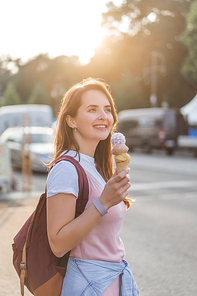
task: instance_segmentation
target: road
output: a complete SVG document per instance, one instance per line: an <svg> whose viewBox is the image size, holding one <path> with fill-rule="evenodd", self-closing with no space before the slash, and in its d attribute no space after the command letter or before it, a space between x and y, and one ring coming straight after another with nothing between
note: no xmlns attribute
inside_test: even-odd
<svg viewBox="0 0 197 296"><path fill-rule="evenodd" d="M130 195L135 201L127 213L122 230L121 234L125 244L126 254L126 258L129 262L140 291L140 296L168 296L173 295L185 296L189 295L196 296L197 292L197 214L197 160L187 155L182 156L178 155L171 157L159 154L150 155L136 154L131 154L131 181L132 185Z"/></svg>
<svg viewBox="0 0 197 296"><path fill-rule="evenodd" d="M159 153L155 153L147 155L136 152L131 154L131 160L130 165L131 169L130 174L132 186L129 195L135 200L126 215L125 219L121 232L121 237L125 244L126 258L130 265L140 291L140 296L169 296L173 295L186 296L197 296L197 290L197 215L197 160L190 155L178 154L172 157ZM0 226L5 225L0 230L1 237L7 237L7 240L0 240L1 244L6 248L6 242L9 242L17 231L7 223L15 223L16 219L20 219L20 226L35 206L37 199L33 198L19 200L19 194L17 198L0 203ZM0 286L4 287L2 296L19 295L19 293L9 293L7 288L10 283L10 276L12 276L12 291L18 290L18 280L10 266L8 276L0 280ZM46 174L34 174L32 189L37 192L35 195L44 190L46 178ZM19 183L19 188L21 179L20 172L15 171L15 175ZM1 265L5 266L4 255L0 255ZM0 268L0 273L5 272L5 268ZM13 216L9 216L11 212Z"/></svg>

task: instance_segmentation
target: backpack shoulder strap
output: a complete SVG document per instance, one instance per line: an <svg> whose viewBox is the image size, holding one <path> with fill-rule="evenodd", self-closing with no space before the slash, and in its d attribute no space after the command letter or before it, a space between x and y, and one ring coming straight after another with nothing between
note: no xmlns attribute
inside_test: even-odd
<svg viewBox="0 0 197 296"><path fill-rule="evenodd" d="M52 169L54 165L60 162L61 161L68 161L70 162L76 167L78 175L79 194L76 204L76 216L78 216L84 211L86 204L88 200L89 194L89 188L87 176L83 168L79 163L77 160L72 157L67 155L64 155L55 160L51 168L49 169Z"/></svg>
<svg viewBox="0 0 197 296"><path fill-rule="evenodd" d="M72 157L65 155L60 157L53 163L53 164L50 169L51 170L55 164L61 161L68 161L72 163L76 167L78 175L79 195L76 202L76 217L80 215L84 210L88 200L89 196L89 187L86 173L85 172L81 165ZM35 218L38 216L42 215L43 208L45 207L46 199L46 187L45 189L45 193L43 193L40 197L39 201L34 212L32 213L31 218L27 232L25 241L27 246L29 245L29 241L31 234L31 230L34 223Z"/></svg>
<svg viewBox="0 0 197 296"><path fill-rule="evenodd" d="M80 215L84 210L89 196L89 188L88 183L87 176L84 170L78 161L77 161L72 157L65 155L60 157L54 162L54 163L50 169L52 169L55 164L61 161L68 161L70 162L76 167L78 175L79 191L79 195L76 204L76 217ZM22 253L22 261L20 262L20 266L21 272L20 277L21 295L23 296L24 294L24 282L27 275L26 260L26 247L27 247L30 236L31 231L34 220L37 213L42 210L43 206L43 204L46 200L46 190L45 193L41 195L39 202L31 218L30 224L27 230L27 233Z"/></svg>

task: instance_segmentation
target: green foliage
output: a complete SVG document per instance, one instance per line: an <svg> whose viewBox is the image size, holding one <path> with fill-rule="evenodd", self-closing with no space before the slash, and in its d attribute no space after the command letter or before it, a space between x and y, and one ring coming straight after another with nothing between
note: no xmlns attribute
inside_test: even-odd
<svg viewBox="0 0 197 296"><path fill-rule="evenodd" d="M34 87L31 95L28 101L26 102L29 104L48 104L49 102L49 97L44 86L40 83L36 83Z"/></svg>
<svg viewBox="0 0 197 296"><path fill-rule="evenodd" d="M1 106L12 105L20 104L21 102L20 96L19 95L17 91L14 83L13 82L9 82L7 85L6 89L3 95L3 100Z"/></svg>
<svg viewBox="0 0 197 296"><path fill-rule="evenodd" d="M197 70L195 44L197 44L196 30L188 32L192 36L183 34L184 43L188 46L187 47L180 41L179 37L185 26L185 20L190 4L191 0L124 0L121 6L115 6L112 2L108 4L109 11L103 14L103 26L107 28L108 34L101 47L96 50L95 55L91 60L89 64L85 66L80 65L77 57L73 57L61 56L51 59L46 55L41 54L22 65L20 60L13 60L9 57L0 59L0 97L2 96L9 81L12 81L15 85L21 98L21 103L46 103L52 106L56 115L59 108L59 104L63 95L70 86L88 77L103 78L112 88L112 94L115 99L118 110L129 108L137 108L151 106L149 101L151 90L151 74L149 70L144 78L145 71L151 67L151 53L154 51L163 56L165 61L166 75L162 75L159 70L157 73L157 85L156 90L159 107L162 101L167 101L170 107L181 107L194 97L197 91L197 86L191 79L195 78L193 73ZM188 56L190 63L186 63L183 68L189 67L189 71L183 70L185 77L179 72L187 52L192 46L192 49ZM186 20L190 23L197 24L196 17L192 19ZM18 72L14 72L9 69L13 63ZM156 64L160 65L162 61L158 60ZM186 72L191 74L186 76Z"/></svg>
<svg viewBox="0 0 197 296"><path fill-rule="evenodd" d="M196 0L191 4L189 12L186 18L186 27L184 31L181 35L180 38L186 46L188 50L188 54L181 69L184 76L189 80L197 80L197 0Z"/></svg>
<svg viewBox="0 0 197 296"><path fill-rule="evenodd" d="M194 97L197 91L197 86L187 81L180 71L182 63L187 53L185 46L180 42L179 37L185 26L185 18L189 9L191 0L143 0L139 1L125 0L122 5L116 6L112 3L108 4L109 11L103 14L103 26L107 28L111 34L110 38L112 42L112 46L108 46L108 51L111 51L114 61L121 63L120 69L121 73L126 64L135 77L140 77L143 82L143 74L146 68L150 68L151 64L151 53L154 51L163 56L165 61L166 75L162 77L158 70L157 81L157 89L158 107L162 101L167 101L170 107L181 107ZM149 74L141 87L142 91L145 95L148 102L150 95L151 75ZM122 47L122 50L118 52L115 51L115 44L119 43L119 48Z"/></svg>
<svg viewBox="0 0 197 296"><path fill-rule="evenodd" d="M20 68L17 74L13 76L13 79L21 96L23 104L33 102L42 103L46 103L52 106L56 114L58 111L60 101L63 95L70 85L75 83L82 79L81 74L82 68L80 66L76 57L61 56L51 59L46 55L39 55L26 63L20 66Z"/></svg>
<svg viewBox="0 0 197 296"><path fill-rule="evenodd" d="M180 22L180 19L185 17L188 11L188 8L192 0L124 0L122 5L117 6L112 2L108 2L108 12L103 13L103 25L107 26L108 30L111 30L117 36L124 32L130 35L128 36L133 36L137 35L140 31L148 35L146 31L148 28L151 32L151 25L156 22L159 26L163 22L169 21L171 19L175 19ZM178 29L177 27L170 27L174 31ZM153 14L156 16L153 18ZM166 23L167 27L169 25Z"/></svg>
<svg viewBox="0 0 197 296"><path fill-rule="evenodd" d="M120 80L111 84L114 95L116 106L118 111L120 111L124 109L128 109L144 107L148 107L146 101L144 101L144 96L136 80L131 74L127 68L123 72Z"/></svg>

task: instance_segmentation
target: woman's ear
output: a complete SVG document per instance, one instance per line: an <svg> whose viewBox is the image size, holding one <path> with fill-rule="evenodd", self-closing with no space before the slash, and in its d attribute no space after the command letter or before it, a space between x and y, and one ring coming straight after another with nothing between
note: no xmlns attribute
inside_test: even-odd
<svg viewBox="0 0 197 296"><path fill-rule="evenodd" d="M66 121L69 127L73 129L74 127L75 129L75 123L73 118L69 115L66 116Z"/></svg>
<svg viewBox="0 0 197 296"><path fill-rule="evenodd" d="M73 118L69 115L66 116L66 121L69 127L74 128L75 124L74 126Z"/></svg>

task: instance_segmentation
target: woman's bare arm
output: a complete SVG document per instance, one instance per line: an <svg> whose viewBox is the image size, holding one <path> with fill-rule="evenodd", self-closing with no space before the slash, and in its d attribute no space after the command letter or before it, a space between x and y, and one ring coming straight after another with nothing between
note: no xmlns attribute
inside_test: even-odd
<svg viewBox="0 0 197 296"><path fill-rule="evenodd" d="M61 257L67 252L76 246L87 236L100 220L102 216L93 204L78 217L75 219L76 196L69 194L60 193L48 198L47 199L47 229L49 241L51 248L53 252L57 257ZM106 209L108 209L122 201L128 194L128 190L130 186L129 180L128 171L126 170L111 178L107 183L100 197L99 196L100 201Z"/></svg>

